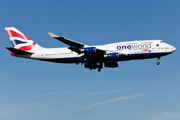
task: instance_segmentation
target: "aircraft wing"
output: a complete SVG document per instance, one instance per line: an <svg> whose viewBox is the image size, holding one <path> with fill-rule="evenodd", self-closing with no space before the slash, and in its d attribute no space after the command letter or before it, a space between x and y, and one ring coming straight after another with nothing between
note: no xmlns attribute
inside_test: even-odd
<svg viewBox="0 0 180 120"><path fill-rule="evenodd" d="M82 54L83 53L79 50L87 47L92 47L94 46L89 46L81 43L70 40L63 37L58 36L52 33L53 32L48 32L49 35L54 38L70 46L70 47L67 48L69 49L78 53L78 54ZM83 54L81 57L87 61L85 62L96 62L101 60L106 53L106 50L101 49L97 48L96 49L96 53L92 54L88 53ZM126 56L125 54L120 54L121 57Z"/></svg>
<svg viewBox="0 0 180 120"><path fill-rule="evenodd" d="M80 43L67 39L63 37L58 36L52 33L53 32L48 32L49 35L54 38L72 47L81 48L85 47L84 46L84 44Z"/></svg>
<svg viewBox="0 0 180 120"><path fill-rule="evenodd" d="M74 41L68 39L63 37L58 36L51 32L48 32L49 35L54 38L70 46L69 49L78 53L81 53L77 50L80 48L84 48L86 46L87 48L87 46L87 45ZM97 49L97 52L100 53L104 53L107 52L101 49ZM90 47L92 46L88 46L89 47Z"/></svg>

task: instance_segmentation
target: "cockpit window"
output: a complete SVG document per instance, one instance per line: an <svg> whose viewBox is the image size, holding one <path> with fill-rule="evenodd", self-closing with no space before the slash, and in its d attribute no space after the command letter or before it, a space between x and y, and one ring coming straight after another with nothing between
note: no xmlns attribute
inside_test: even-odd
<svg viewBox="0 0 180 120"><path fill-rule="evenodd" d="M160 41L160 43L164 43L164 41Z"/></svg>

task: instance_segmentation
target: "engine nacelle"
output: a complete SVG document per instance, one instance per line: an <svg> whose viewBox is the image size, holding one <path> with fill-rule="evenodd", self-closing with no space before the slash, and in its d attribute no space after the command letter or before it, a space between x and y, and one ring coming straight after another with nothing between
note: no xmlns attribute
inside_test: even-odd
<svg viewBox="0 0 180 120"><path fill-rule="evenodd" d="M96 53L96 47L87 47L85 48L80 50L81 52L86 53Z"/></svg>
<svg viewBox="0 0 180 120"><path fill-rule="evenodd" d="M111 59L115 59L119 58L119 53L109 53L105 55L104 54L104 58Z"/></svg>
<svg viewBox="0 0 180 120"><path fill-rule="evenodd" d="M113 68L118 67L118 63L116 62L109 62L104 64L105 67L109 67Z"/></svg>

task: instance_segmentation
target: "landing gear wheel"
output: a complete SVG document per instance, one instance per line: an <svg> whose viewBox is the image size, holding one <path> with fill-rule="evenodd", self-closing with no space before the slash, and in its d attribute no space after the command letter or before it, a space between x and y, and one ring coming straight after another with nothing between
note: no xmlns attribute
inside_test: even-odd
<svg viewBox="0 0 180 120"><path fill-rule="evenodd" d="M155 64L160 65L159 59L161 58L159 56L157 59L157 63Z"/></svg>
<svg viewBox="0 0 180 120"><path fill-rule="evenodd" d="M100 72L103 67L103 63L101 61L99 64L98 62L97 69L98 67L98 72Z"/></svg>
<svg viewBox="0 0 180 120"><path fill-rule="evenodd" d="M160 62L158 60L157 65L160 65Z"/></svg>

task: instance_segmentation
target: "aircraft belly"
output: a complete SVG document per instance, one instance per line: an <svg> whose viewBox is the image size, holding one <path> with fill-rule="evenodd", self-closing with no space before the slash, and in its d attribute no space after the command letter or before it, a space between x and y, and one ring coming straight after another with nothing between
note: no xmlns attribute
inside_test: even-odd
<svg viewBox="0 0 180 120"><path fill-rule="evenodd" d="M81 57L70 57L66 58L55 58L41 59L44 61L54 62L61 63L73 63L84 62L85 60Z"/></svg>
<svg viewBox="0 0 180 120"><path fill-rule="evenodd" d="M133 54L128 54L128 56L124 58L120 59L123 60L127 60L140 59L146 59L159 57L164 56L171 53L167 52L161 52L159 53L147 53Z"/></svg>

